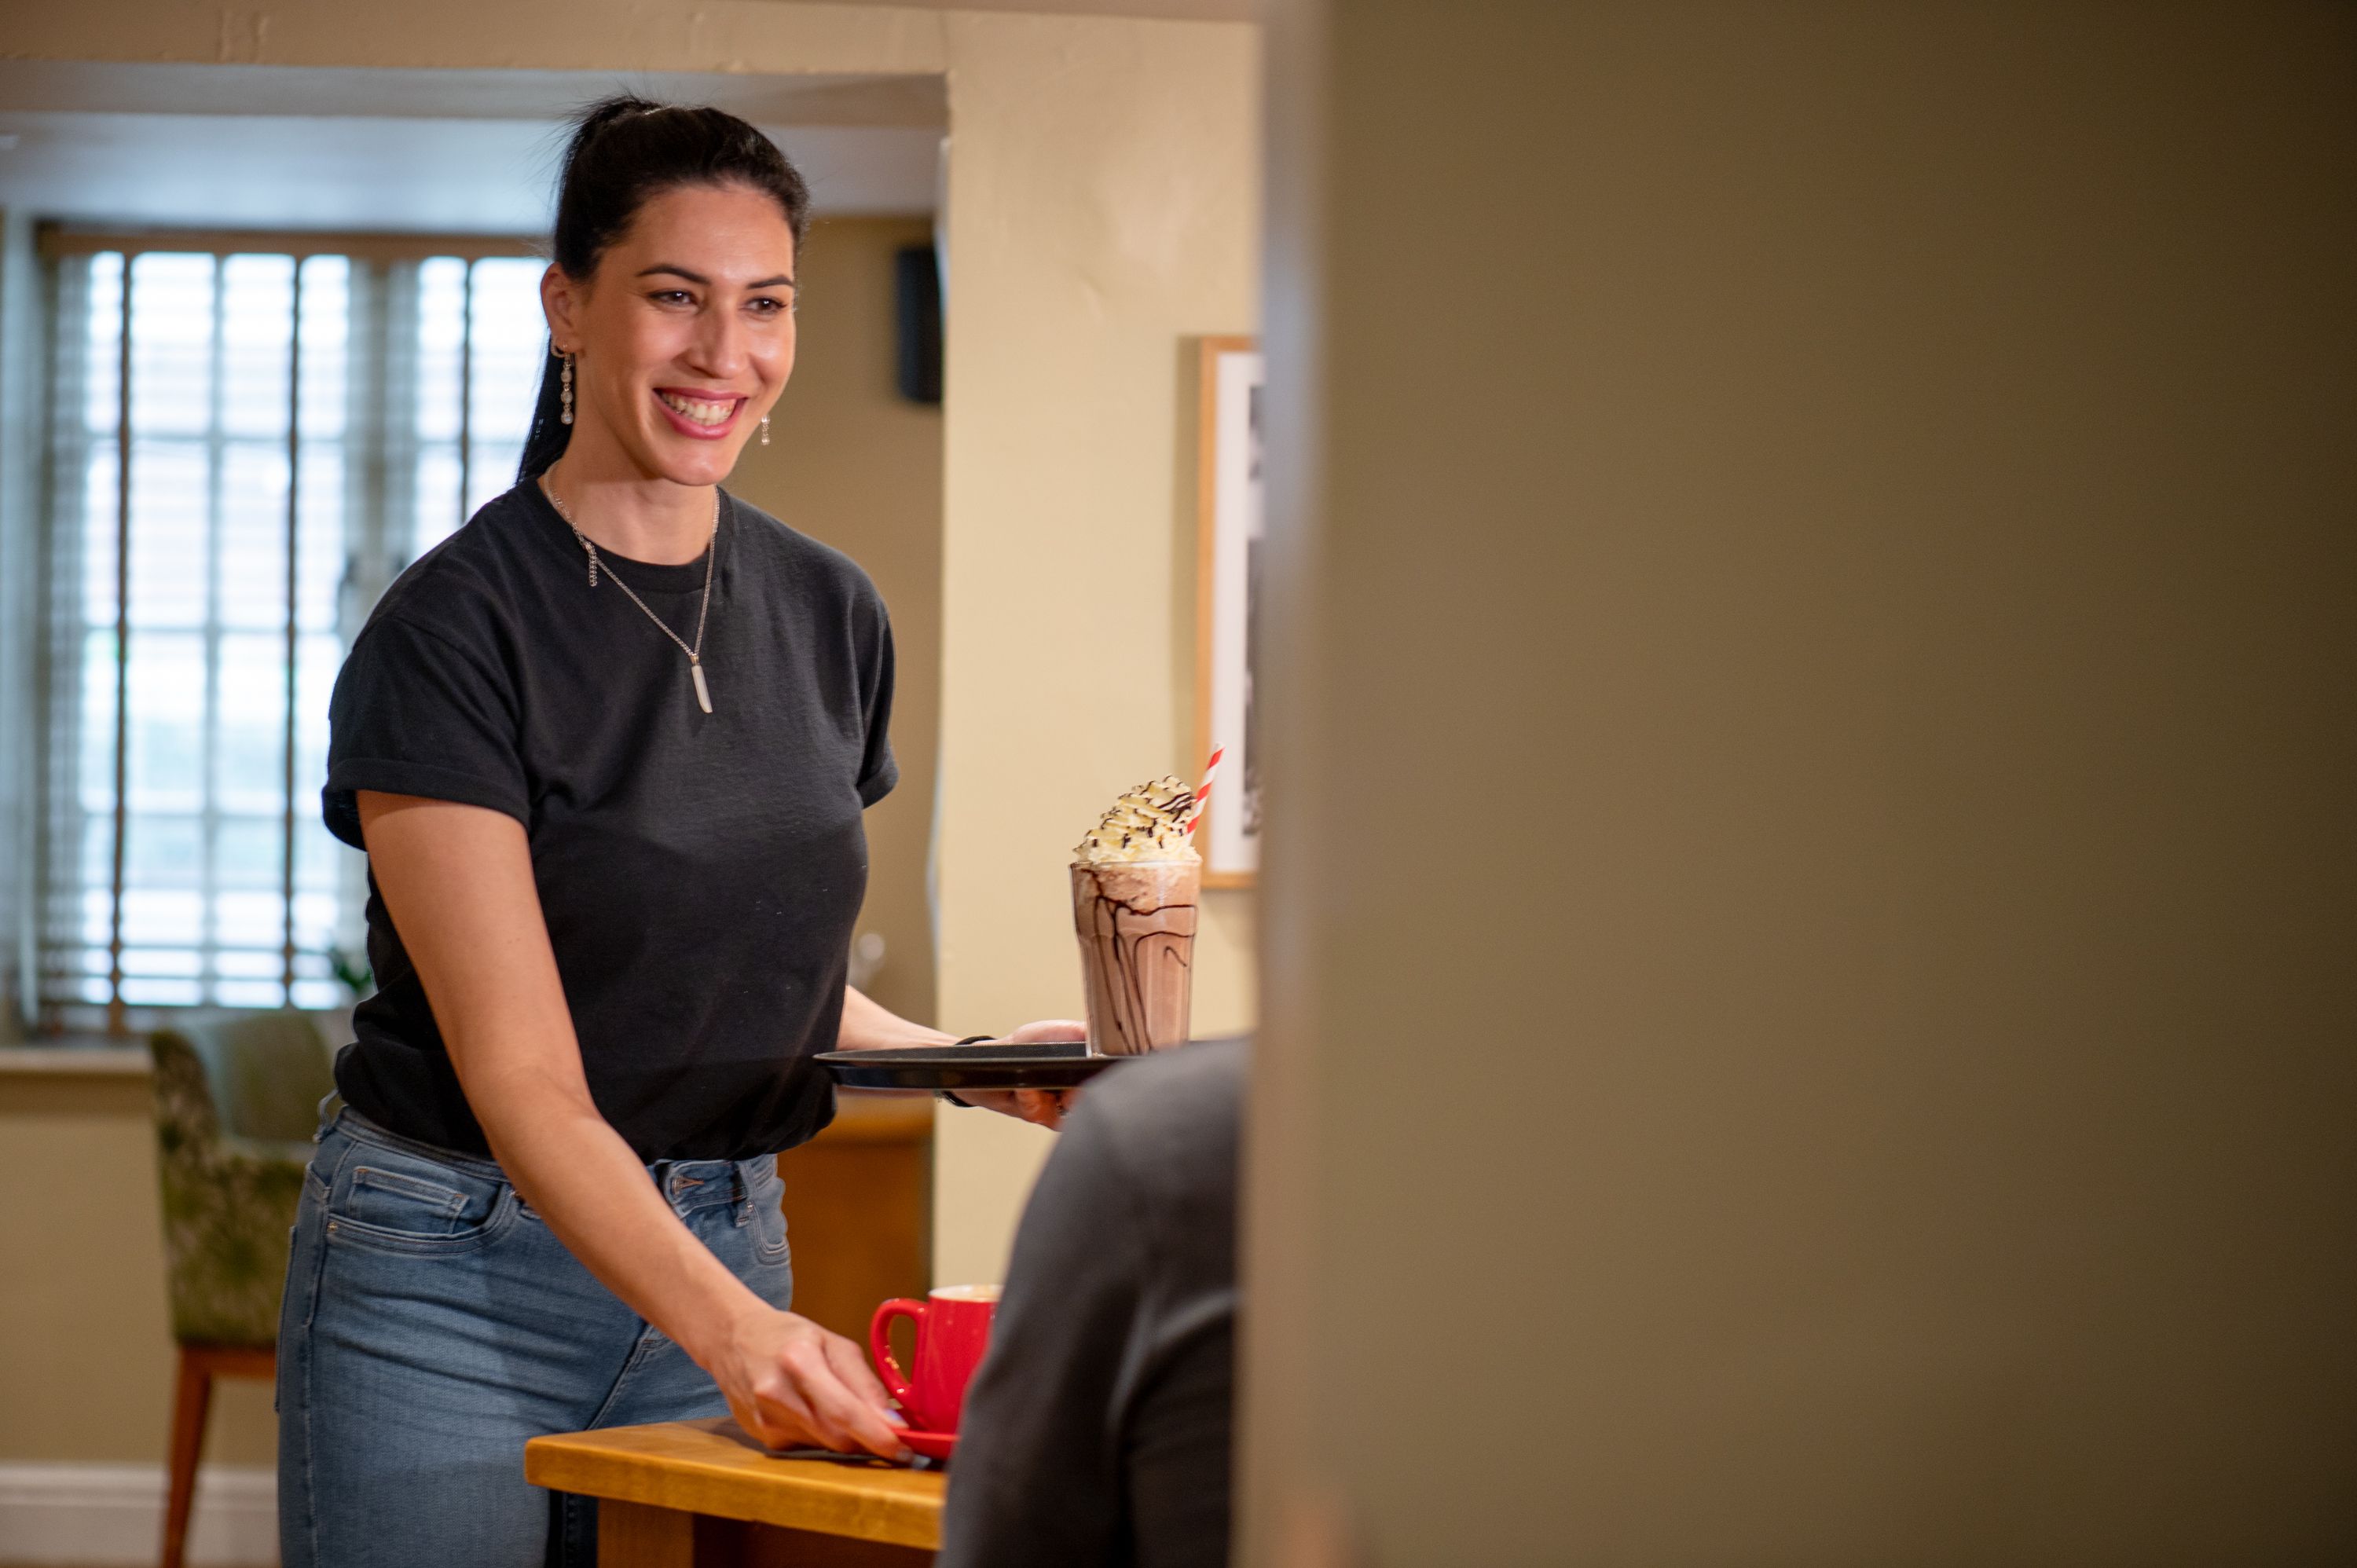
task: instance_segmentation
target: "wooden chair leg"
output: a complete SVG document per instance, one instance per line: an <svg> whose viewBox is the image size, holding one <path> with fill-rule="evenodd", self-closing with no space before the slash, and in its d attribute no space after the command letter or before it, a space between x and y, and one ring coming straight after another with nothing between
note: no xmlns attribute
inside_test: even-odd
<svg viewBox="0 0 2357 1568"><path fill-rule="evenodd" d="M212 1369L203 1356L184 1346L179 1349L170 1443L169 1481L161 1561L162 1568L183 1568L187 1533L193 1502L193 1489L203 1442L212 1383Z"/></svg>

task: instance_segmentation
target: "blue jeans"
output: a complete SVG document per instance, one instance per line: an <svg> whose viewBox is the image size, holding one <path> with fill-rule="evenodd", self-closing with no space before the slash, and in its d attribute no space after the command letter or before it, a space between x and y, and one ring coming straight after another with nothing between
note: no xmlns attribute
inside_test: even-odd
<svg viewBox="0 0 2357 1568"><path fill-rule="evenodd" d="M589 1503L533 1488L523 1477L523 1443L535 1434L726 1414L718 1389L680 1348L599 1284L517 1195L496 1164L418 1144L384 1131L345 1108L322 1129L299 1204L279 1334L279 1503L283 1568L521 1568L595 1563L595 1516ZM648 1170L685 1225L759 1295L783 1310L792 1284L775 1160L754 1160L661 1162Z"/></svg>

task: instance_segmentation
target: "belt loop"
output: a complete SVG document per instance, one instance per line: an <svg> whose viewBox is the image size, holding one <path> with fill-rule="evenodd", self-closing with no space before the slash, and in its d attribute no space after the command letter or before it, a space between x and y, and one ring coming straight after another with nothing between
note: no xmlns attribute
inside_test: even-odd
<svg viewBox="0 0 2357 1568"><path fill-rule="evenodd" d="M745 1161L735 1161L731 1165L736 1223L740 1228L749 1225L754 1219L754 1204L751 1185L745 1177Z"/></svg>

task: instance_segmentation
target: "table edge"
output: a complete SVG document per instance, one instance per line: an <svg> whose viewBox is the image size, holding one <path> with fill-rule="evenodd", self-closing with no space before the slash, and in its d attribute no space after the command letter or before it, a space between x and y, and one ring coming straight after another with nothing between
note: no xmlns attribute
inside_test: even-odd
<svg viewBox="0 0 2357 1568"><path fill-rule="evenodd" d="M525 1479L534 1485L580 1495L937 1551L947 1477L926 1477L939 1484L929 1495L879 1494L857 1487L858 1471L823 1461L775 1460L780 1472L758 1480L740 1468L687 1458L651 1456L598 1444L591 1433L533 1437L525 1445ZM854 1532L815 1520L807 1505L798 1510L790 1500L797 1495L824 1498L838 1511L856 1514L866 1528ZM724 1506L684 1500L690 1477L718 1487Z"/></svg>

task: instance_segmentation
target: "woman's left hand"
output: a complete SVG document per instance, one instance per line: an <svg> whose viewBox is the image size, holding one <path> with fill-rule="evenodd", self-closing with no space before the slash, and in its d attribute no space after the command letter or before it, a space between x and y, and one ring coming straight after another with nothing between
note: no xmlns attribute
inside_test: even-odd
<svg viewBox="0 0 2357 1568"><path fill-rule="evenodd" d="M909 1023L895 1015L855 988L847 987L837 1048L925 1048L951 1044L955 1036ZM967 1104L998 1112L1041 1126L1057 1127L1078 1091L1024 1090L1008 1091L964 1091L960 1096ZM1073 1019L1047 1019L1025 1025L1004 1038L1010 1043L1082 1042L1087 1038L1086 1024Z"/></svg>
<svg viewBox="0 0 2357 1568"><path fill-rule="evenodd" d="M992 1091L963 1090L959 1097L970 1104L1053 1129L1058 1127L1081 1091L1074 1090L1022 1090ZM1005 1036L1006 1042L1021 1044L1086 1040L1086 1024L1073 1019L1047 1019L1026 1024Z"/></svg>

